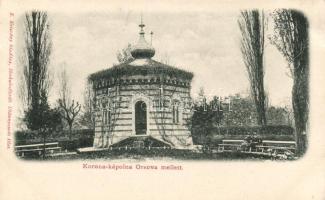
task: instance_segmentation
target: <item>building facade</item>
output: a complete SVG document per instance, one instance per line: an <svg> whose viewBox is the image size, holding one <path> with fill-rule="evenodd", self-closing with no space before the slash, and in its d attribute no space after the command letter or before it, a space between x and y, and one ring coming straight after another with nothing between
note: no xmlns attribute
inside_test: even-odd
<svg viewBox="0 0 325 200"><path fill-rule="evenodd" d="M149 146L154 143L166 145L175 148L188 148L192 146L192 141L189 121L192 114L191 109L191 98L190 93L193 74L189 72L158 62L151 58L155 55L155 49L145 39L145 34L143 30L145 25L141 22L140 27L140 35L138 43L132 47L131 54L134 59L114 66L110 68L90 75L89 79L92 83L95 95L94 105L95 127L94 148L104 148L121 143L132 138L147 138L152 140L144 146ZM132 140L139 142L139 139Z"/></svg>

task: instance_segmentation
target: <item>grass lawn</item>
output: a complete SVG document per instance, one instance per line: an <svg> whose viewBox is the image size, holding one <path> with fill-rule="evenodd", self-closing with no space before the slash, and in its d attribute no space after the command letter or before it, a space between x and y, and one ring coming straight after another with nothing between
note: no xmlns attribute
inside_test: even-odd
<svg viewBox="0 0 325 200"><path fill-rule="evenodd" d="M64 160L110 160L121 161L125 160L132 161L147 161L154 160L158 161L160 160L164 161L168 160L195 161L223 160L271 160L271 156L251 155L245 154L237 152L209 153L203 153L195 152L187 150L177 150L173 149L159 150L133 149L131 150L109 150L96 152L92 152L82 153L71 155L64 155L51 157L49 156L44 159L44 160L57 160L57 161ZM35 158L23 158L26 160L43 160L42 158L37 157Z"/></svg>

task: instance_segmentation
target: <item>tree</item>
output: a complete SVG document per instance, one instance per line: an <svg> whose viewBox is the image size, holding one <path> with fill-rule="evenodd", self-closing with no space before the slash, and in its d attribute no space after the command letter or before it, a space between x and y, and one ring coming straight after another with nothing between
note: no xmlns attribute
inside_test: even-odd
<svg viewBox="0 0 325 200"><path fill-rule="evenodd" d="M222 123L227 126L252 126L257 124L256 117L257 113L256 112L254 101L249 97L243 97L238 94L234 96L228 96L231 101L231 111L225 109L223 118Z"/></svg>
<svg viewBox="0 0 325 200"><path fill-rule="evenodd" d="M94 100L94 94L91 81L87 81L85 90L84 95L84 103L82 111L82 115L79 120L80 124L85 126L89 128L89 129L93 129L95 128L95 124L94 109L93 109L95 101Z"/></svg>
<svg viewBox="0 0 325 200"><path fill-rule="evenodd" d="M123 48L122 50L117 52L117 58L119 63L123 63L131 61L135 60L134 59L131 54L132 47L131 44L128 44L127 47Z"/></svg>
<svg viewBox="0 0 325 200"><path fill-rule="evenodd" d="M288 114L286 109L281 107L270 106L267 110L267 114L268 124L271 125L290 125L288 121Z"/></svg>
<svg viewBox="0 0 325 200"><path fill-rule="evenodd" d="M264 13L257 10L253 10L251 11L242 11L241 16L238 21L239 27L242 35L241 46L241 50L246 68L248 73L248 77L250 82L251 94L253 98L256 107L258 124L261 125L267 125L266 116L266 102L267 98L264 89L264 40L265 24L265 20Z"/></svg>
<svg viewBox="0 0 325 200"><path fill-rule="evenodd" d="M211 118L213 124L216 124L219 128L224 117L224 109L222 104L223 104L221 97L214 96L212 100L210 101L209 106L209 110Z"/></svg>
<svg viewBox="0 0 325 200"><path fill-rule="evenodd" d="M286 115L287 126L288 125L294 127L294 122L293 109L290 107L292 106L286 105L285 104L284 108Z"/></svg>
<svg viewBox="0 0 325 200"><path fill-rule="evenodd" d="M289 63L290 74L293 79L292 98L292 104L295 124L298 155L303 155L306 149L307 141L306 135L308 119L309 109L309 51L308 20L302 13L294 10L281 9L274 12L275 33L271 41L283 55Z"/></svg>
<svg viewBox="0 0 325 200"><path fill-rule="evenodd" d="M75 120L81 109L81 105L76 101L72 99L71 98L71 90L70 88L68 76L66 72L65 67L60 74L59 77L60 84L59 93L60 98L59 98L58 102L61 113L61 115L66 122L67 122L69 129L69 138L71 141L72 133L72 127Z"/></svg>
<svg viewBox="0 0 325 200"><path fill-rule="evenodd" d="M198 99L194 102L193 107L193 114L191 120L192 132L192 136L196 137L197 138L202 138L199 140L202 140L211 134L211 128L218 127L218 131L219 130L221 123L221 122L224 116L223 113L223 106L221 102L221 98L214 96L212 100L208 103L205 94L203 88L200 88L198 96Z"/></svg>
<svg viewBox="0 0 325 200"><path fill-rule="evenodd" d="M24 23L25 29L24 31L25 35L25 42L23 59L22 59L24 68L23 69L23 80L20 89L24 96L23 100L25 105L24 108L26 114L27 112L29 116L24 116L33 120L29 121L29 123L36 123L34 124L29 124L29 127L38 127L40 122L35 119L39 119L38 113L42 114L42 109L45 109L41 106L47 105L47 99L49 91L51 84L50 74L48 69L48 65L50 60L50 56L52 44L50 36L49 28L49 24L48 17L46 12L33 11L26 14ZM35 115L34 117L29 115ZM36 130L35 128L32 129Z"/></svg>
<svg viewBox="0 0 325 200"><path fill-rule="evenodd" d="M61 125L61 120L60 113L58 109L51 109L48 104L47 102L46 95L42 94L40 104L38 105L38 109L29 109L25 114L24 121L29 129L32 130L37 130L40 135L42 136L43 140L43 158L45 155L45 147L46 139L48 136L50 134Z"/></svg>

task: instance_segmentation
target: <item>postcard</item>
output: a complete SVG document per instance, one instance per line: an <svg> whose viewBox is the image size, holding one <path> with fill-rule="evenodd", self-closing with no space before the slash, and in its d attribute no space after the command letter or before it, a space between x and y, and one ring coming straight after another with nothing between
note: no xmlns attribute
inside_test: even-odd
<svg viewBox="0 0 325 200"><path fill-rule="evenodd" d="M323 68L325 40L324 1L249 2L233 1L152 1L71 1L71 2L3 1L1 5L1 97L2 101L1 110L1 199L166 199L325 199L325 168L324 99L325 94L322 88L325 72Z"/></svg>

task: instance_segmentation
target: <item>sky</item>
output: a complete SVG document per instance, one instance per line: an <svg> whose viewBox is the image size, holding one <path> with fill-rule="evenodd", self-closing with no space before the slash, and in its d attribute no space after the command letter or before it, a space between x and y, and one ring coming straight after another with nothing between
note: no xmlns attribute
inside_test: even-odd
<svg viewBox="0 0 325 200"><path fill-rule="evenodd" d="M237 21L240 13L227 11L221 13L218 9L218 13L200 12L142 12L147 42L151 41L149 32L154 31L152 42L157 54L152 58L158 61L168 57L170 64L194 73L191 93L194 98L198 94L199 88L203 87L206 95L211 96L217 95L224 96L240 93L249 94L249 83L245 67L240 50L240 34ZM130 44L135 44L139 37L140 12L129 10L120 10L113 12L85 13L76 14L62 13L49 13L53 46L51 57L50 69L54 74L54 85L51 91L49 100L53 103L58 97L57 93L58 87L56 75L65 67L69 76L72 90L72 97L81 102L83 101L83 93L88 75L100 70L109 68L118 63L116 53ZM281 106L290 104L292 81L288 74L287 62L274 46L266 38L265 55L265 88L269 96L269 101L271 105ZM272 33L272 23L269 22L268 35ZM22 34L22 28L20 30L18 34Z"/></svg>

